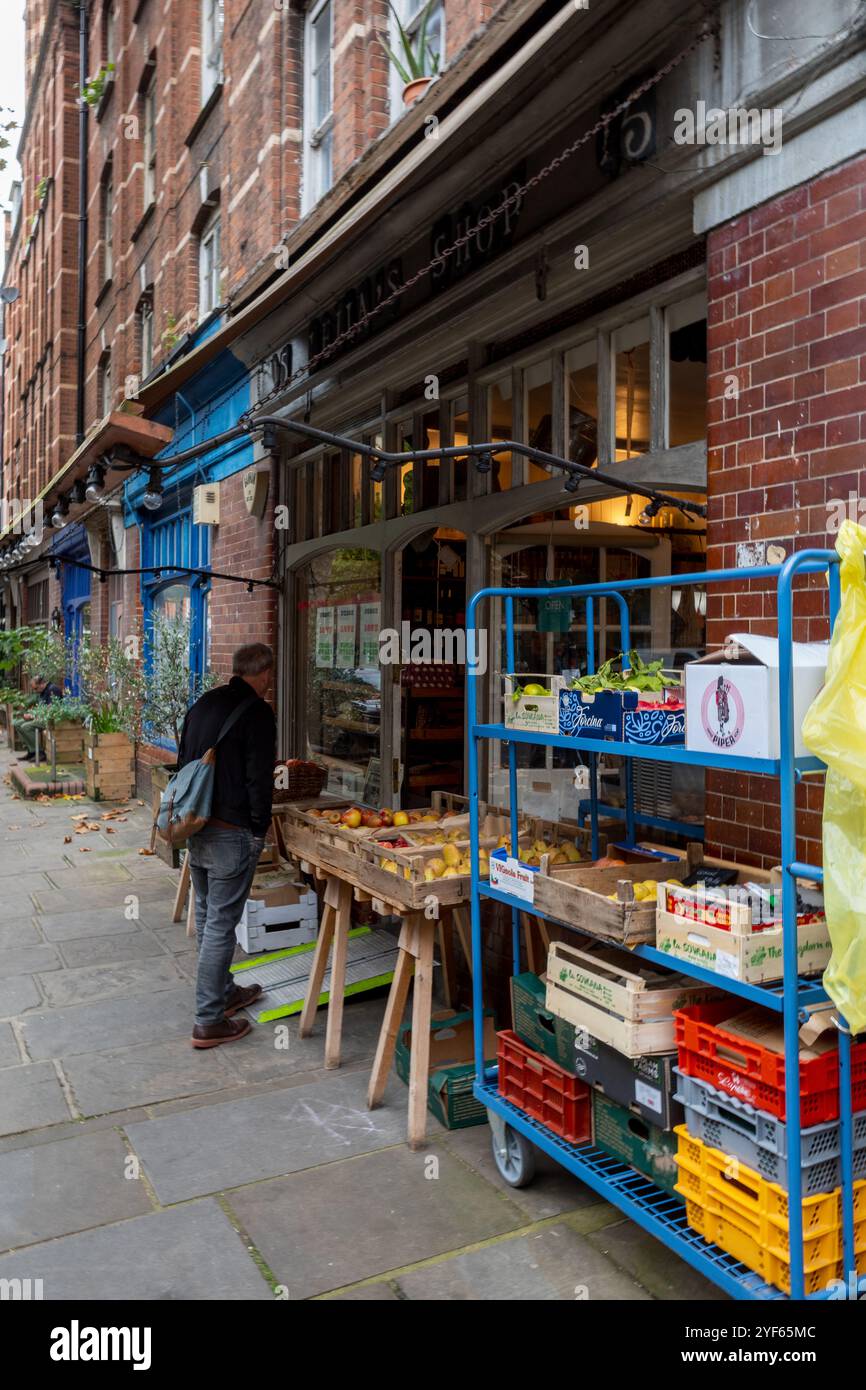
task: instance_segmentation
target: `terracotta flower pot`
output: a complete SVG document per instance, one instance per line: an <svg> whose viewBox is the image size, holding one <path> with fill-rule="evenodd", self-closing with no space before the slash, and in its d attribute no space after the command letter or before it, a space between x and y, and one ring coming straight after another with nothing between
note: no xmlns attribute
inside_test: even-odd
<svg viewBox="0 0 866 1390"><path fill-rule="evenodd" d="M431 76L426 76L415 79L404 86L402 95L404 104L407 107L411 105L425 93L432 80Z"/></svg>

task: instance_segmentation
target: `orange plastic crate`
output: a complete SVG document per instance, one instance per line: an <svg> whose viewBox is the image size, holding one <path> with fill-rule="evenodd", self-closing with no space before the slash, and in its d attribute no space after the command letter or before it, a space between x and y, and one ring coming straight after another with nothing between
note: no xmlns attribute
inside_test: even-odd
<svg viewBox="0 0 866 1390"><path fill-rule="evenodd" d="M785 1120L785 1064L784 1055L725 1030L724 1023L746 1007L726 1000L688 1006L675 1012L675 1034L680 1069L755 1107ZM839 1119L839 1075L838 1052L834 1050L800 1063L801 1125L805 1127ZM866 1110L866 1043L852 1045L852 1110Z"/></svg>
<svg viewBox="0 0 866 1390"><path fill-rule="evenodd" d="M572 1143L587 1142L591 1137L591 1093L589 1087L541 1054L532 1050L511 1031L498 1032L498 1091L531 1117L541 1122L554 1133Z"/></svg>

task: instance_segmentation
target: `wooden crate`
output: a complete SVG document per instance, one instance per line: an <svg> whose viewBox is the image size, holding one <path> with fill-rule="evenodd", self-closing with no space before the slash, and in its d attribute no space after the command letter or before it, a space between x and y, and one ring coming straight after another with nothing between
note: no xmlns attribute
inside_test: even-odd
<svg viewBox="0 0 866 1390"><path fill-rule="evenodd" d="M704 861L701 844L690 844L684 858L675 861L654 859L626 863L622 867L600 868L592 863L567 866L567 870L551 874L544 861L534 884L534 906L538 911L568 925L626 946L656 941L656 902L652 899L640 902L634 898L634 883L651 879L662 880L687 877ZM616 901L609 896L616 892Z"/></svg>
<svg viewBox="0 0 866 1390"><path fill-rule="evenodd" d="M107 734L85 734L84 746L85 782L88 796L95 800L125 800L134 794L135 780L134 752L132 743L124 733Z"/></svg>
<svg viewBox="0 0 866 1390"><path fill-rule="evenodd" d="M783 979L783 930L781 925L747 933L738 933L675 916L658 908L656 947L676 960L688 961L735 980L758 983ZM831 946L826 920L797 925L798 972L802 974L814 974L824 969L830 960Z"/></svg>
<svg viewBox="0 0 866 1390"><path fill-rule="evenodd" d="M546 1006L549 1011L631 1058L669 1052L675 1049L674 1010L717 997L720 992L602 945L590 951L579 950L562 941L550 944L547 972Z"/></svg>
<svg viewBox="0 0 866 1390"><path fill-rule="evenodd" d="M81 764L84 760L84 743L86 732L84 725L78 721L64 721L45 730L45 738L48 761L53 759L59 764Z"/></svg>

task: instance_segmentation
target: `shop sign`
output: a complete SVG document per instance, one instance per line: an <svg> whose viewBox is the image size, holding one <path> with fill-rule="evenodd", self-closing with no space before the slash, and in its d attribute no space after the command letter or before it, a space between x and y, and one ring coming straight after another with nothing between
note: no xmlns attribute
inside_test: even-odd
<svg viewBox="0 0 866 1390"><path fill-rule="evenodd" d="M338 605L337 612L336 639L336 657L335 666L339 669L355 668L357 605Z"/></svg>
<svg viewBox="0 0 866 1390"><path fill-rule="evenodd" d="M552 594L539 600L537 614L537 630L541 633L561 633L569 631L572 619L572 601L569 597Z"/></svg>
<svg viewBox="0 0 866 1390"><path fill-rule="evenodd" d="M360 623L361 627L360 642L361 646L360 665L364 667L377 665L379 658L379 644L381 629L381 606L378 601L360 604Z"/></svg>
<svg viewBox="0 0 866 1390"><path fill-rule="evenodd" d="M315 648L316 654L315 661L317 669L332 669L334 665L334 651L335 615L333 606L319 607L316 612L316 639Z"/></svg>
<svg viewBox="0 0 866 1390"><path fill-rule="evenodd" d="M464 205L455 212L447 214L434 225L431 240L432 257L440 257L434 264L430 275L434 291L445 288L494 257L510 245L523 205L523 198L516 196L523 183L522 177L516 174L508 180L503 181L481 199ZM448 258L441 258L442 250L467 238ZM486 220L494 210L507 203L505 211L486 226Z"/></svg>
<svg viewBox="0 0 866 1390"><path fill-rule="evenodd" d="M356 343L398 316L401 299L397 298L389 309L377 314L369 326L363 326L364 318L392 294L401 289L403 282L402 264L399 258L395 258L343 294L331 309L311 320L309 328L309 351L311 358L326 350L346 331L358 327L350 343Z"/></svg>

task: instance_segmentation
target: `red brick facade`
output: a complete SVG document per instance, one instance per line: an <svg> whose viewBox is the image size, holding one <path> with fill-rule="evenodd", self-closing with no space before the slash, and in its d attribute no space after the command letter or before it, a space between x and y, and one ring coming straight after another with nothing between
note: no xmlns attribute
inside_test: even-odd
<svg viewBox="0 0 866 1390"><path fill-rule="evenodd" d="M858 158L757 208L710 234L708 246L709 363L708 394L709 522L707 568L735 567L738 543L752 540L780 546L788 553L806 548L831 549L842 505L864 496L866 423L866 158ZM731 858L768 865L779 861L779 813L775 787L765 779L735 773L708 776L707 838ZM708 595L707 646L718 646L733 629L775 633L775 594L759 581L749 581L745 570L743 580ZM795 606L795 640L827 639L826 580L815 575L801 582ZM820 863L822 786L814 783L799 789L800 859Z"/></svg>

